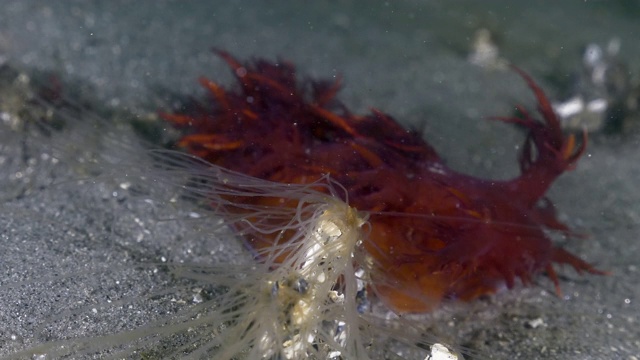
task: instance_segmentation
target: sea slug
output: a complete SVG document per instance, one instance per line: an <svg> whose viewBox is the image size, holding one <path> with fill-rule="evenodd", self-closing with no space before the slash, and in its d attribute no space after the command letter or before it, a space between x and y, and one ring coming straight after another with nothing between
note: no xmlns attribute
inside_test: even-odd
<svg viewBox="0 0 640 360"><path fill-rule="evenodd" d="M574 167L586 147L586 134L579 140L573 135L564 135L546 96L528 75L517 69L537 98L541 121L519 106L519 116L498 119L524 127L528 133L519 159L521 175L506 181L480 179L456 172L447 167L435 150L419 135L402 127L390 116L377 110L367 115L355 115L336 99L341 80L299 82L293 65L285 61L271 62L260 59L242 64L226 52L216 51L232 69L240 86L234 90L227 90L210 80L201 77L200 82L211 94L211 102L180 113L162 113L162 117L186 133L175 145L214 164L254 177L287 184L310 184L328 175L346 188L345 200L356 209L370 213L371 231L364 245L368 253L367 262L372 291L395 312L429 312L446 299L470 300L505 287L512 288L518 279L525 284L530 284L535 275L545 271L560 292L554 264L568 264L580 273L605 274L573 254L553 245L545 230L557 230L570 235L569 229L556 218L553 203L544 195L556 177ZM256 251L274 246L275 237L246 236L247 243ZM247 199L253 205L275 205L286 207L296 205L275 195L271 198Z"/></svg>

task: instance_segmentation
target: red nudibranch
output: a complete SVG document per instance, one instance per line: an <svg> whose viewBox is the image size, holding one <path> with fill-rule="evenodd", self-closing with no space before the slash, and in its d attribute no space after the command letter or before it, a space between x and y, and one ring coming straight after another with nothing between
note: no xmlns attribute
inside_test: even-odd
<svg viewBox="0 0 640 360"><path fill-rule="evenodd" d="M585 149L586 135L578 145L574 135L565 136L546 96L528 75L516 68L536 96L543 121L537 120L521 107L519 116L498 119L525 127L528 133L520 158L521 175L511 180L501 181L479 179L453 171L446 166L436 152L419 134L406 130L390 116L376 110L367 115L354 115L335 98L341 81L311 81L299 85L293 64L282 61L276 63L260 60L243 64L224 51L216 51L232 68L240 85L239 89L230 91L203 77L199 81L212 95L213 104L184 114L161 114L165 119L186 132L176 145L214 164L255 177L282 183L311 183L327 173L345 187L350 205L362 211L371 212L371 230L364 246L378 270L371 273L372 290L392 309L399 312L429 312L447 298L470 300L496 291L502 287L513 287L516 279L527 285L537 273L545 271L560 292L554 264L568 264L580 273L605 274L585 261L552 244L544 229L558 230L570 234L569 229L556 219L553 205L544 195L556 177L573 167ZM271 238L248 238L250 245L257 249L269 246ZM278 204L278 199L270 199L269 204Z"/></svg>

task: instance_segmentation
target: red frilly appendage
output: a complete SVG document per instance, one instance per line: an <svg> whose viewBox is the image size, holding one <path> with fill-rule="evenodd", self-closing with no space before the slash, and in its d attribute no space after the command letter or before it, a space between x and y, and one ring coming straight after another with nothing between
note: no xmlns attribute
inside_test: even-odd
<svg viewBox="0 0 640 360"><path fill-rule="evenodd" d="M525 284L531 284L535 275L545 270L560 292L553 264L569 264L580 273L605 274L565 250L553 246L544 229L554 229L570 234L569 229L556 218L553 204L543 196L556 177L573 167L586 146L586 136L578 145L573 135L565 136L546 96L527 74L514 67L537 96L542 122L520 107L521 116L499 119L526 127L528 134L520 159L522 175L509 181L486 181L455 172L447 168L433 148L417 133L404 129L390 116L376 110L365 116L351 114L335 97L340 87L340 81L298 83L294 66L287 62L273 63L263 60L242 64L224 51L216 51L232 69L240 85L238 90L228 91L208 79L200 79L201 84L210 91L212 104L187 114L161 114L164 118L188 133L177 143L180 147L212 163L259 178L284 183L311 183L327 173L345 187L350 205L362 211L371 211L371 231L364 244L371 264L358 264L367 267L374 291L392 309L401 312L424 312L432 310L445 298L470 300L505 287L512 288L518 279ZM269 246L271 239L250 237L248 242L256 249ZM278 199L271 199L267 205L279 204ZM283 202L280 206L294 206Z"/></svg>

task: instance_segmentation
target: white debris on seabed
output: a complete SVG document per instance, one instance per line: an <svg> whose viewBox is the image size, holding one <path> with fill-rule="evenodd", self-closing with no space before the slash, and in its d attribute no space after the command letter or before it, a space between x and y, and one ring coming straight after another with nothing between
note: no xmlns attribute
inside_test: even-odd
<svg viewBox="0 0 640 360"><path fill-rule="evenodd" d="M444 345L436 343L431 346L431 353L424 360L463 360L462 356L456 353L451 351L449 348Z"/></svg>
<svg viewBox="0 0 640 360"><path fill-rule="evenodd" d="M638 102L640 98L640 85L632 79L631 72L626 64L620 60L619 55L621 44L619 40L614 38L604 47L594 43L588 44L585 48L583 53L580 67L576 74L574 82L571 86L571 93L566 96L564 101L554 103L553 108L561 119L562 125L565 129L593 132L603 131L610 132L624 132L634 123L640 119L640 112L638 108Z"/></svg>
<svg viewBox="0 0 640 360"><path fill-rule="evenodd" d="M508 62L499 56L499 47L495 44L492 33L487 28L480 28L475 33L473 42L471 46L471 51L468 57L468 61L472 64L488 69L494 70L497 69L506 69Z"/></svg>
<svg viewBox="0 0 640 360"><path fill-rule="evenodd" d="M532 319L525 322L525 327L533 329L535 329L541 326L546 326L546 324L542 318L534 318L536 319Z"/></svg>

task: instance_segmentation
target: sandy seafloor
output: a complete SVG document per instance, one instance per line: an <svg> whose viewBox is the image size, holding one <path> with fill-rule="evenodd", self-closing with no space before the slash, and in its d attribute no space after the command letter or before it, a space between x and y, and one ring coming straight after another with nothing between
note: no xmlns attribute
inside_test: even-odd
<svg viewBox="0 0 640 360"><path fill-rule="evenodd" d="M508 126L483 120L490 115L508 115L515 103L533 104L533 98L518 77L506 71L490 71L471 65L466 59L474 31L484 26L497 34L502 55L533 75L552 97L558 90L545 80L556 74L568 76L579 67L581 47L590 42L606 43L612 36L621 39L621 58L638 77L640 7L634 1L441 1L386 2L350 1L285 3L270 1L185 2L181 1L18 1L2 1L0 15L0 57L10 65L28 74L44 71L54 72L79 99L97 104L89 118L125 114L150 118L157 109L171 107L176 96L203 95L195 80L201 74L231 85L228 69L210 53L211 46L227 50L240 58L280 56L298 64L299 73L315 77L345 76L341 99L358 113L375 107L391 114L405 125L419 127L452 168L485 177L507 178L517 173L515 149L523 139ZM168 203L165 189L149 187L142 195L120 188L117 176L103 181L66 181L89 176L76 161L72 167L46 157L48 142L64 141L29 137L35 129L14 128L4 119L0 128L0 339L0 357L46 340L118 332L177 310L193 297L189 290L177 289L172 301L147 295L180 282L156 269L136 266L141 261L219 261L236 256L237 247L201 222L158 220L190 212L189 204ZM640 132L632 130L620 136L594 135L576 170L561 177L549 192L564 221L590 237L565 241L566 248L612 273L611 277L579 276L569 269L562 271L563 299L555 296L550 282L542 275L537 286L517 289L464 305L452 304L423 319L435 336L469 348L485 359L640 359L640 240ZM102 147L90 139L77 145L89 151L124 151ZM143 299L123 308L116 303L120 299Z"/></svg>

